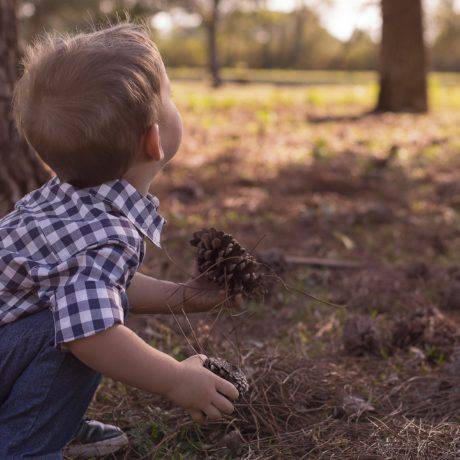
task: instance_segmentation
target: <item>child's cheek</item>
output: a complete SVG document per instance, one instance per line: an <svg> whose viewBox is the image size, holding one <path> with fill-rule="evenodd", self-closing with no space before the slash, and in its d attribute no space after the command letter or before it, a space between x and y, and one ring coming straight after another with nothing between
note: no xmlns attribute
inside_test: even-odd
<svg viewBox="0 0 460 460"><path fill-rule="evenodd" d="M160 121L160 135L162 146L166 159L168 160L174 156L180 145L182 137L182 121L179 113L175 106L171 103L170 109L162 124Z"/></svg>

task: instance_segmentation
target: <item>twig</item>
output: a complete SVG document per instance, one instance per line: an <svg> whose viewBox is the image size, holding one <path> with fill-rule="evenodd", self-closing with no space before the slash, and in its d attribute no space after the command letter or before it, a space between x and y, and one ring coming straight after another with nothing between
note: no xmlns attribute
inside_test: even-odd
<svg viewBox="0 0 460 460"><path fill-rule="evenodd" d="M284 259L288 264L293 265L306 265L322 267L335 268L360 268L364 265L360 262L348 260L341 260L322 258L307 257L301 256L289 255L285 255Z"/></svg>

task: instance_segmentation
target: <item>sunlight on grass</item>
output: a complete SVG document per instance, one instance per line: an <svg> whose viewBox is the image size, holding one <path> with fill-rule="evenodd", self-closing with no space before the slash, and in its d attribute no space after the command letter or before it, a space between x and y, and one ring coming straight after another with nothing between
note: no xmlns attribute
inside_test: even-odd
<svg viewBox="0 0 460 460"><path fill-rule="evenodd" d="M372 109L377 98L378 88L376 75L370 72L311 72L289 71L256 71L251 80L256 84L244 85L228 84L217 90L213 90L203 82L195 81L182 81L187 75L196 76L201 74L198 70L180 69L172 69L170 73L172 78L178 75L178 80L174 82L175 94L181 105L194 112L202 114L210 110L225 111L239 106L242 110L264 111L285 108L290 105L296 106L307 105L318 108L327 108L353 106L359 106L364 110ZM452 73L432 73L429 80L429 92L430 100L434 109L449 108L460 108L460 76ZM269 84L270 81L288 83L293 81L293 76L297 77L295 81L303 84L291 86L287 85L281 86Z"/></svg>
<svg viewBox="0 0 460 460"><path fill-rule="evenodd" d="M190 165L203 165L223 155L236 159L244 156L245 166L237 170L241 174L263 167L259 172L266 176L275 175L279 165L297 163L306 165L325 161L348 150L364 152L372 156L384 156L394 143L401 144L399 155L400 161L408 161L414 148L428 159L436 156L447 147L441 139L448 139L448 144L453 148L460 143L456 118L460 104L460 77L454 74L434 74L430 76L429 93L432 111L427 115L401 114L383 114L378 117L366 116L374 107L378 92L375 73L356 73L352 74L315 72L311 75L307 72L303 77L311 83L307 85L239 84L226 84L216 91L203 82L193 81L174 81L174 97L185 121L185 141L182 148L184 152L183 161ZM436 138L432 144L422 145L426 136ZM208 164L206 168L213 174L213 166ZM324 79L325 84L317 84L320 77ZM346 83L336 84L341 79ZM414 122L418 128L414 131ZM297 71L296 78L301 77Z"/></svg>

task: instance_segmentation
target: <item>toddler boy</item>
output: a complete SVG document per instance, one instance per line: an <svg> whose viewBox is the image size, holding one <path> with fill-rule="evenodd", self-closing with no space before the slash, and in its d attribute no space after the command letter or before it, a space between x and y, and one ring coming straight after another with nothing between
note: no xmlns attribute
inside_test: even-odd
<svg viewBox="0 0 460 460"><path fill-rule="evenodd" d="M17 127L41 158L57 174L51 180L16 203L15 210L0 221L0 458L62 458L62 450L69 441L75 440L71 455L88 456L113 452L128 441L119 428L92 421L82 421L102 374L154 394L162 395L187 410L196 421L217 420L233 410L232 401L239 395L234 386L205 369L202 364L205 355L195 355L181 362L151 347L123 324L129 307L131 313L167 313L184 309L189 312L208 310L223 300L224 294L196 281L180 284L154 279L137 272L144 256L145 237L159 247L164 220L158 212L159 201L148 193L153 178L174 155L180 145L182 126L179 114L171 99L170 85L160 54L142 26L124 23L92 33L69 36L47 36L28 48L24 62L25 70L15 89L13 108Z"/></svg>

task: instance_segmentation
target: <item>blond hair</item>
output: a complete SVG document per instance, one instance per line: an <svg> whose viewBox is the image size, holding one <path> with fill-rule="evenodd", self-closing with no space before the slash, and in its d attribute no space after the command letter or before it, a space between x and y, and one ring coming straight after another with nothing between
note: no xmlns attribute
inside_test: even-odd
<svg viewBox="0 0 460 460"><path fill-rule="evenodd" d="M149 38L146 27L124 22L107 28L73 36L53 34L47 34L27 48L23 61L24 73L16 85L13 100L13 112L18 129L37 153L56 173L61 179L79 187L88 187L121 177L133 162L139 150L139 141L149 126L158 120L161 103L161 94L165 73L161 56L156 46Z"/></svg>

